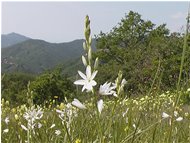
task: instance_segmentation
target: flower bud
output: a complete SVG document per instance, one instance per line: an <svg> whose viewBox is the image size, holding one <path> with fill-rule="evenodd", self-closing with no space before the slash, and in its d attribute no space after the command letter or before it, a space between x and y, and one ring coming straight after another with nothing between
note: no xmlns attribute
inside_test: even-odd
<svg viewBox="0 0 190 143"><path fill-rule="evenodd" d="M91 61L92 57L92 52L91 47L89 47L88 56L88 60Z"/></svg>
<svg viewBox="0 0 190 143"><path fill-rule="evenodd" d="M85 67L86 65L87 67L87 62L85 57L83 55L82 57L82 61Z"/></svg>
<svg viewBox="0 0 190 143"><path fill-rule="evenodd" d="M18 120L19 118L17 114L15 114L15 120Z"/></svg>
<svg viewBox="0 0 190 143"><path fill-rule="evenodd" d="M94 69L96 70L97 69L99 64L99 60L98 57L97 57L94 64Z"/></svg>
<svg viewBox="0 0 190 143"><path fill-rule="evenodd" d="M86 42L83 42L83 48L86 52L87 49Z"/></svg>

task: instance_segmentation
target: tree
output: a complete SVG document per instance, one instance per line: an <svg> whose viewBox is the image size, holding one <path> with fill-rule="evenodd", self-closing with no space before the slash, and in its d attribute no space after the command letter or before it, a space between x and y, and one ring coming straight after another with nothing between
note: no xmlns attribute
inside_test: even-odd
<svg viewBox="0 0 190 143"><path fill-rule="evenodd" d="M123 70L124 75L128 82L127 86L126 91L134 93L147 93L152 86L152 83L154 83L154 89L159 89L166 90L169 88L174 88L176 84L179 73L180 59L182 51L183 43L183 35L176 33L172 33L166 28L166 24L164 24L157 26L150 21L143 20L140 14L130 11L129 14L124 17L119 24L115 27L108 33L99 32L101 33L96 36L97 44L97 49L96 56L98 56L100 60L100 64L99 75L105 75L98 78L99 82L115 78L117 76L115 74L119 68Z"/></svg>

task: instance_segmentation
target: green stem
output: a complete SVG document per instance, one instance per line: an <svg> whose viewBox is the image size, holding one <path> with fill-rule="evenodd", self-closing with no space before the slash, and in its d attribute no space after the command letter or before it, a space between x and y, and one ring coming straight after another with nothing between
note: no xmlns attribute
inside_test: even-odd
<svg viewBox="0 0 190 143"><path fill-rule="evenodd" d="M64 126L66 130L67 135L69 139L69 142L72 143L72 142L68 129L65 121L63 122L64 124Z"/></svg>

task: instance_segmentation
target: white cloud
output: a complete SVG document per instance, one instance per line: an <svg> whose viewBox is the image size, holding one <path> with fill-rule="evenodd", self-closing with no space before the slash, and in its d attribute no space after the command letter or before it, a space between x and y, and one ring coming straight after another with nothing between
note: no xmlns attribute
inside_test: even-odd
<svg viewBox="0 0 190 143"><path fill-rule="evenodd" d="M184 19L186 17L186 13L184 12L178 12L172 15L171 16L172 19Z"/></svg>

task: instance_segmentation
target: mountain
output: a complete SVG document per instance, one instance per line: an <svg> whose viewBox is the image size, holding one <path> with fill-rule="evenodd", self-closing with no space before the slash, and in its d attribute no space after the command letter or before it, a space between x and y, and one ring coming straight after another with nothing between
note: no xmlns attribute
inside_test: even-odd
<svg viewBox="0 0 190 143"><path fill-rule="evenodd" d="M6 48L2 48L2 73L7 72L12 72L16 71L19 72L36 73L40 73L46 70L51 69L60 64L65 65L65 68L67 68L68 74L73 69L81 64L81 55L85 53L84 52L82 45L83 45L84 40L80 39L81 40L75 40L71 42L63 43L50 43L42 40L30 39L29 40L10 46ZM92 49L95 50L95 40L92 40Z"/></svg>
<svg viewBox="0 0 190 143"><path fill-rule="evenodd" d="M32 39L27 37L13 32L14 33L6 34L2 34L1 37L1 47L4 48L17 44L25 41L30 39Z"/></svg>

